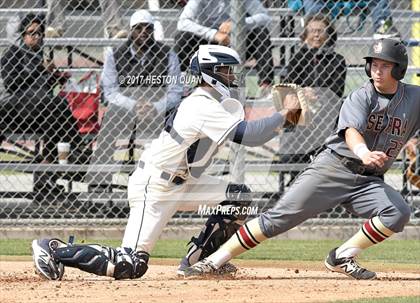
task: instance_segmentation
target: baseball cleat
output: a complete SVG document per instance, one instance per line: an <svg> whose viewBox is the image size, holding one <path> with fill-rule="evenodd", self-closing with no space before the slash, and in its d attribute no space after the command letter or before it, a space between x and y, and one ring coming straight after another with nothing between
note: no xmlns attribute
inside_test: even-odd
<svg viewBox="0 0 420 303"><path fill-rule="evenodd" d="M229 262L226 263L216 270L215 274L220 275L235 275L238 270L238 268L233 264Z"/></svg>
<svg viewBox="0 0 420 303"><path fill-rule="evenodd" d="M354 258L336 258L336 253L337 247L336 249L331 250L324 263L327 269L333 272L343 273L348 276L358 280L367 280L376 278L376 273L363 268L356 262Z"/></svg>
<svg viewBox="0 0 420 303"><path fill-rule="evenodd" d="M187 257L184 257L181 261L179 266L177 270L177 275L182 276L184 276L184 273L187 268L191 266L189 262Z"/></svg>
<svg viewBox="0 0 420 303"><path fill-rule="evenodd" d="M213 274L218 275L231 275L235 274L238 270L236 266L229 262L220 267L220 268L215 270ZM177 275L181 276L185 276L185 270L191 266L188 261L186 257L184 257L181 261L181 262L177 270Z"/></svg>
<svg viewBox="0 0 420 303"><path fill-rule="evenodd" d="M184 277L191 277L198 276L211 275L216 273L217 269L217 268L214 263L206 259L204 259L200 261L189 267L184 270Z"/></svg>
<svg viewBox="0 0 420 303"><path fill-rule="evenodd" d="M49 280L61 280L64 273L64 266L60 263L55 260L53 256L53 252L56 248L65 246L67 244L57 239L43 239L39 240L32 240L32 254L35 266L36 273L42 277Z"/></svg>

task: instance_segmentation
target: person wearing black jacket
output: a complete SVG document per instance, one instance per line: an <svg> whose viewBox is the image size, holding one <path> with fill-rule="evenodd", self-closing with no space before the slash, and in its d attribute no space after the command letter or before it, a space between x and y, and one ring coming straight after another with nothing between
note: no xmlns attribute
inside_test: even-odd
<svg viewBox="0 0 420 303"><path fill-rule="evenodd" d="M315 15L307 17L304 30L300 37L302 42L301 46L291 59L287 67L287 82L295 83L304 87L317 87L328 88L335 93L339 98L343 97L345 85L346 73L346 63L344 57L333 50L337 39L337 34L333 26L325 16L321 15Z"/></svg>
<svg viewBox="0 0 420 303"><path fill-rule="evenodd" d="M295 127L286 131L281 138L281 146L290 146L289 150L283 148L280 157L281 163L310 163L312 157L317 154L326 138L336 123L341 105L341 101L344 94L346 74L347 71L345 59L342 55L337 53L334 49L337 38L337 33L327 17L323 15L310 15L305 21L305 28L300 36L301 44L297 51L291 59L287 67L287 75L284 82L297 84L305 88L306 95L309 99L314 98L321 98L325 108L319 111L319 117L314 117L314 127L310 128L303 128ZM291 174L293 180L297 173L293 172Z"/></svg>
<svg viewBox="0 0 420 303"><path fill-rule="evenodd" d="M1 75L5 90L0 101L0 127L1 131L18 132L27 132L41 134L44 144L40 155L35 158L35 162L48 163L57 162L57 143L62 142L70 143L73 151L83 142L78 132L77 123L69 109L67 100L58 96L54 96L53 91L56 86L65 83L67 76L57 71L53 63L44 59L43 48L43 41L45 29L44 24L44 17L30 13L22 19L19 29L20 35L20 40L17 45L11 45L3 54L1 58ZM51 174L48 179L52 187Z"/></svg>

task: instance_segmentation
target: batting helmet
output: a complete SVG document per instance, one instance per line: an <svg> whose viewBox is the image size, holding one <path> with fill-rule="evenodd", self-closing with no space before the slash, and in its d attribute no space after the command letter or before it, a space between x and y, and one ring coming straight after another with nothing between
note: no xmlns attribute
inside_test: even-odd
<svg viewBox="0 0 420 303"><path fill-rule="evenodd" d="M392 77L397 80L402 80L406 72L408 64L408 60L407 51L405 47L402 42L392 39L381 39L374 42L371 46L369 50L368 55L363 58L366 60L365 68L366 74L371 78L371 63L373 58L381 59L387 61L395 63L395 64L391 72Z"/></svg>
<svg viewBox="0 0 420 303"><path fill-rule="evenodd" d="M194 75L201 76L203 81L209 84L225 98L231 97L229 88L238 87L238 83L241 79L241 75L235 75L235 81L231 82L227 81L218 71L218 68L224 66L231 66L233 71L235 66L239 66L241 62L240 58L237 52L231 48L225 46L215 45L200 45L198 51L192 56L190 64L190 72Z"/></svg>

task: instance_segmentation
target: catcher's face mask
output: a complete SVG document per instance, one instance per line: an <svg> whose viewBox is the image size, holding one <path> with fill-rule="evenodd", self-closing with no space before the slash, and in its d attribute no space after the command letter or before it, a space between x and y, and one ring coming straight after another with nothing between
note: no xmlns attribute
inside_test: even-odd
<svg viewBox="0 0 420 303"><path fill-rule="evenodd" d="M241 65L241 61L237 52L234 50L228 47L217 45L200 45L199 49L193 57L191 61L191 70L201 74L202 80L212 87L224 98L230 97L231 94L230 89L240 85L241 77L235 67Z"/></svg>
<svg viewBox="0 0 420 303"><path fill-rule="evenodd" d="M225 85L229 88L230 87L242 87L243 85L243 70L242 66L238 65L216 65L213 70L214 74L218 75L224 81L222 81L224 85Z"/></svg>

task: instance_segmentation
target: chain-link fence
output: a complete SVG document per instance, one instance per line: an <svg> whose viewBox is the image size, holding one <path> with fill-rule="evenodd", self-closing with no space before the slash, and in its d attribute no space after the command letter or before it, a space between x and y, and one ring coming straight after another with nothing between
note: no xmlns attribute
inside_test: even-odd
<svg viewBox="0 0 420 303"><path fill-rule="evenodd" d="M165 120L192 88L188 73L189 60L200 44L215 43L234 46L243 58L246 84L243 99L247 119L251 120L267 115L272 105L271 87L278 82L296 83L308 89L309 94L324 101L311 127L286 129L277 137L261 147L243 148L227 142L219 152L207 172L228 180L242 180L251 187L260 213L275 202L322 147L324 141L334 130L342 102L347 95L366 81L363 58L372 39L385 36L399 37L408 42L410 61L405 81L417 84L420 67L418 56L420 1L396 1L388 0L344 1L315 0L289 1L272 0L224 1L175 0L121 1L112 0L46 1L14 1L0 1L1 90L0 111L0 222L10 224L41 222L55 224L70 218L72 223L97 224L124 223L128 215L127 180L142 153L163 130ZM392 168L385 176L386 181L403 194L412 208L412 223L418 224L420 216L420 197L418 185L418 145L413 141L409 149L405 148ZM319 215L315 221L331 225L353 218L340 207ZM173 219L183 223L202 217L195 212L178 211ZM148 10L135 14L138 9Z"/></svg>

